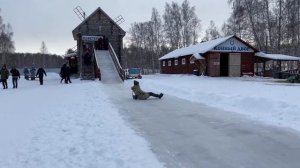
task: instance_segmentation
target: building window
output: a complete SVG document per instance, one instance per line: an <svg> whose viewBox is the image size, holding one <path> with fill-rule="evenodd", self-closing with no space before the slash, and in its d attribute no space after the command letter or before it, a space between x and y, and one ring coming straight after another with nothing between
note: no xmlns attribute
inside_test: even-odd
<svg viewBox="0 0 300 168"><path fill-rule="evenodd" d="M186 63L186 59L184 58L182 58L182 65L185 65Z"/></svg>
<svg viewBox="0 0 300 168"><path fill-rule="evenodd" d="M165 65L165 61L162 62L163 68Z"/></svg>
<svg viewBox="0 0 300 168"><path fill-rule="evenodd" d="M194 64L194 59L190 59L190 64Z"/></svg>
<svg viewBox="0 0 300 168"><path fill-rule="evenodd" d="M175 66L179 65L178 64L178 60L176 59L174 63Z"/></svg>
<svg viewBox="0 0 300 168"><path fill-rule="evenodd" d="M168 66L171 66L172 65L170 60L169 62L168 60Z"/></svg>

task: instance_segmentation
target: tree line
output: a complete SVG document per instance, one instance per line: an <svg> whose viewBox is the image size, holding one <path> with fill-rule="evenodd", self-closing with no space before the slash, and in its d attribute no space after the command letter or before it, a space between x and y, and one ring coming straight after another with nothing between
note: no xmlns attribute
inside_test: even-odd
<svg viewBox="0 0 300 168"><path fill-rule="evenodd" d="M40 53L15 53L14 41L12 40L13 34L12 26L8 23L9 24L5 24L1 15L0 16L0 64L1 66L5 64L9 67L10 67L14 66L18 68L22 68L26 66L30 67L33 65L37 66L42 66L46 68L57 68L61 66L65 61L62 57L54 54L49 54L46 46L44 42L43 41L40 49ZM1 13L1 8L0 11Z"/></svg>
<svg viewBox="0 0 300 168"><path fill-rule="evenodd" d="M212 20L204 32L202 38L200 38L201 30L200 20L196 14L196 10L195 6L191 6L188 0L184 0L182 4L174 2L165 4L164 12L162 17L154 7L152 11L151 21L137 23L133 23L129 31L129 46L125 47L124 54L127 60L125 67L140 67L155 72L159 70L159 63L158 58L173 50L201 42L231 35L236 35L249 43L261 51L268 53L286 54L295 56L300 55L300 21L300 0L228 0L228 5L232 7L232 11L230 16L219 29Z"/></svg>
<svg viewBox="0 0 300 168"><path fill-rule="evenodd" d="M228 0L228 5L232 7L232 11L230 16L219 29L212 20L201 38L201 22L196 13L196 8L190 4L188 0L185 0L180 4L176 2L165 3L163 14L161 16L156 7L152 9L151 17L149 21L133 23L130 28L128 37L129 45L124 48L124 67L141 67L152 72L158 72L159 68L159 63L158 59L165 54L178 48L186 47L190 45L209 40L230 35L236 35L244 40L248 42L259 50L269 53L287 54L296 56L300 54L300 50L298 46L300 46L300 0ZM40 54L19 54L14 53L15 49L13 39L12 41L13 32L10 24L4 24L0 14L0 53L2 56L1 63L11 60L7 55L19 55L18 58L27 55L32 55L32 62L41 62L41 64L45 64L45 60L49 60L53 59L53 63L47 63L47 66L53 66L57 58L59 63L60 57L46 58L52 56L46 53L48 52L43 41ZM12 64L19 61L13 61L6 64ZM42 58L34 58L38 55ZM26 60L29 58L19 58ZM29 61L24 64L28 64Z"/></svg>
<svg viewBox="0 0 300 168"><path fill-rule="evenodd" d="M0 14L0 53L10 53L15 51L14 43L12 39L13 33L13 31L11 25L9 23L4 25L2 16ZM1 8L0 11L1 13Z"/></svg>
<svg viewBox="0 0 300 168"><path fill-rule="evenodd" d="M300 55L300 51L299 47L300 43L300 0L229 0L228 2L232 7L232 13L230 17L227 22L223 25L222 29L225 35L231 34L235 34L244 39L250 42L258 49L270 53L276 53L294 55Z"/></svg>
<svg viewBox="0 0 300 168"><path fill-rule="evenodd" d="M159 65L158 58L168 52L175 49L188 46L197 43L197 39L199 38L200 27L200 21L196 14L194 6L191 6L188 0L184 0L182 4L179 4L175 2L167 3L165 5L165 10L163 15L161 16L156 8L152 8L152 13L150 21L143 22L137 23L133 23L129 31L130 37L129 36L130 45L124 49L124 54L127 61L125 67L143 67L145 71L149 70L156 73L159 69Z"/></svg>
<svg viewBox="0 0 300 168"><path fill-rule="evenodd" d="M65 62L64 58L58 55L52 54L32 53L0 53L0 65L6 64L9 67L15 66L17 68L32 67L30 66L49 68L58 68L62 66Z"/></svg>

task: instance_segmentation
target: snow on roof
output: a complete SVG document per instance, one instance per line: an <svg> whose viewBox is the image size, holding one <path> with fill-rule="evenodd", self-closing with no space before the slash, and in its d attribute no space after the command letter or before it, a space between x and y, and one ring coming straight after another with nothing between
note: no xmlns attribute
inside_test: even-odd
<svg viewBox="0 0 300 168"><path fill-rule="evenodd" d="M274 60L278 60L293 61L299 61L300 59L300 57L291 56L280 54L268 54L261 52L259 52L255 54L255 56Z"/></svg>
<svg viewBox="0 0 300 168"><path fill-rule="evenodd" d="M74 56L77 56L77 53L68 53L70 54L65 54L64 57L66 58Z"/></svg>
<svg viewBox="0 0 300 168"><path fill-rule="evenodd" d="M191 55L195 53L205 53L222 43L223 43L229 39L235 36L232 35L230 36L224 37L209 41L200 43L195 45L192 45L188 47L177 49L165 55L158 60L162 60L172 58L176 58L182 56Z"/></svg>
<svg viewBox="0 0 300 168"><path fill-rule="evenodd" d="M194 53L192 56L198 60L201 59L205 59L202 55L198 53Z"/></svg>

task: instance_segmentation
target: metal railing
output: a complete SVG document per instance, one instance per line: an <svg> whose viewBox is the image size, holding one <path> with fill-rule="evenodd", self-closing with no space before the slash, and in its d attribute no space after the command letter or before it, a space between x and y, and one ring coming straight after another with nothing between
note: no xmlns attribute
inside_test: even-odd
<svg viewBox="0 0 300 168"><path fill-rule="evenodd" d="M95 68L95 77L100 79L98 80L101 81L101 73L99 65L96 63L99 61L95 55L94 53L94 55L95 57L95 66L94 64ZM94 47L94 52L95 54L96 52L95 48Z"/></svg>
<svg viewBox="0 0 300 168"><path fill-rule="evenodd" d="M109 51L113 61L120 77L122 80L123 82L125 79L125 72L122 67L116 54L110 42L109 44Z"/></svg>

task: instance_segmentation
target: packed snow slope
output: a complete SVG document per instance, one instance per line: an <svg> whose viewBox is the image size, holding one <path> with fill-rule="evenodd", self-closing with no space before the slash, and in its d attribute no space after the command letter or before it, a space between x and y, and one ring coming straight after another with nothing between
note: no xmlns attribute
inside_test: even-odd
<svg viewBox="0 0 300 168"><path fill-rule="evenodd" d="M283 80L269 78L253 77L243 77L237 78L223 77L210 77L187 75L161 75L144 75L142 80L139 80L141 86L144 90L149 91L162 92L168 95L172 95L177 97L195 102L202 103L212 107L216 107L224 110L243 114L251 119L260 121L264 123L278 126L291 128L300 131L300 84L294 83L287 83ZM134 82L130 81L126 81L125 84L129 87Z"/></svg>

